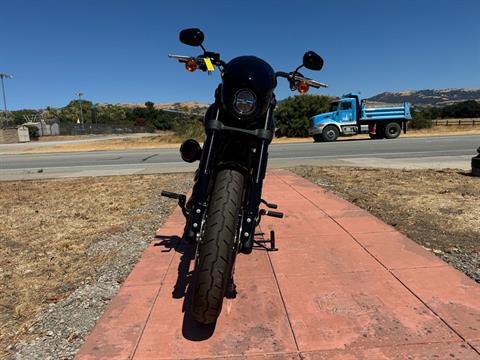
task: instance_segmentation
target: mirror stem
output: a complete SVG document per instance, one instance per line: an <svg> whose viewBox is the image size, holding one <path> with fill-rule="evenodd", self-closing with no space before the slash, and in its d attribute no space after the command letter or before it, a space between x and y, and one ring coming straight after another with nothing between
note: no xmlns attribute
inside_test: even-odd
<svg viewBox="0 0 480 360"><path fill-rule="evenodd" d="M299 69L300 69L305 66L303 64L301 65L295 69L294 73L297 73Z"/></svg>

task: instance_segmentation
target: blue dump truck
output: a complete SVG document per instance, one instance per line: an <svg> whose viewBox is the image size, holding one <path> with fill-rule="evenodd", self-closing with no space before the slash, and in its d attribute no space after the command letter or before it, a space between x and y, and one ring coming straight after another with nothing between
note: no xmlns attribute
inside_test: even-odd
<svg viewBox="0 0 480 360"><path fill-rule="evenodd" d="M406 133L406 127L407 121L411 120L410 107L410 103L404 103L403 106L393 107L382 107L370 108L366 106L365 100L360 100L359 93L351 93L343 95L341 99L334 101L330 104L329 112L313 116L310 120L309 134L313 136L314 140L318 142L321 141L330 142L334 141L341 135L353 135L363 133L368 133L371 139L393 139L398 137L402 130Z"/></svg>

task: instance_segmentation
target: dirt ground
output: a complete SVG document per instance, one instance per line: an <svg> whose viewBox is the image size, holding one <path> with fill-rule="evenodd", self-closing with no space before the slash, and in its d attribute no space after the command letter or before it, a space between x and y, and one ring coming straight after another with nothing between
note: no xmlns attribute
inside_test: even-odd
<svg viewBox="0 0 480 360"><path fill-rule="evenodd" d="M478 282L480 281L480 178L471 176L466 172L451 169L445 170L409 170L327 167L297 167L292 169L296 173L336 193L358 206L367 210L440 257Z"/></svg>
<svg viewBox="0 0 480 360"><path fill-rule="evenodd" d="M47 305L64 299L83 283L95 281L99 267L106 265L116 257L116 251L88 256L88 251L99 239L118 233L131 226L148 223L147 237L151 235L175 206L175 202L158 197L160 190L185 191L190 187L191 174L170 174L162 175L105 177L55 180L2 182L0 188L0 217L2 221L0 232L0 357L4 356L6 347L29 338L28 333L36 314L45 309ZM154 210L141 210L152 199L158 199Z"/></svg>
<svg viewBox="0 0 480 360"><path fill-rule="evenodd" d="M45 146L39 147L34 144L30 147L26 146L22 148L14 149L6 149L2 152L15 153L41 153L83 151L110 150L137 149L166 148L177 148L184 139L176 135L163 133L161 134L138 138L131 138L115 139L96 141L86 141L82 143L59 144L50 146ZM473 127L465 126L439 126L431 129L415 130L411 130L405 134L400 137L438 136L455 135L480 135L480 126ZM292 138L282 137L273 139L273 143L312 142L312 138ZM340 137L338 141L348 141L354 139L368 139L369 137L366 133L361 135ZM55 137L55 140L67 140L88 139L88 135L80 136L67 136ZM41 142L43 143L47 142L46 136Z"/></svg>

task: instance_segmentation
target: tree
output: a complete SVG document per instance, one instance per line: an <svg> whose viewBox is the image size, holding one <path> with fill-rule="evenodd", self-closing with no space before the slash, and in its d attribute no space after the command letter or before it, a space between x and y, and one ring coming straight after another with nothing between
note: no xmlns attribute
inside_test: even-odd
<svg viewBox="0 0 480 360"><path fill-rule="evenodd" d="M102 105L96 104L97 119L98 123L107 125L110 124L118 124L130 122L127 116L128 109L124 106L107 104L108 105Z"/></svg>
<svg viewBox="0 0 480 360"><path fill-rule="evenodd" d="M63 108L61 110L59 114L59 121L64 122L76 123L80 118L80 105L83 113L84 123L92 122L91 114L92 102L87 100L76 100L69 101L69 104Z"/></svg>
<svg viewBox="0 0 480 360"><path fill-rule="evenodd" d="M21 110L16 110L11 112L11 120L13 117L13 121L15 125L19 125L22 124L27 121L27 117L32 118L36 117L35 116L35 115L39 115L39 110L23 109Z"/></svg>
<svg viewBox="0 0 480 360"><path fill-rule="evenodd" d="M431 128L432 126L432 119L430 109L420 109L412 108L411 110L412 120L410 124L411 127L415 129Z"/></svg>
<svg viewBox="0 0 480 360"><path fill-rule="evenodd" d="M300 137L304 137L308 136L309 120L314 115L328 111L329 105L331 98L327 96L309 95L302 95L298 96L292 96L281 102L278 106L274 114L276 121L276 135L279 136Z"/></svg>

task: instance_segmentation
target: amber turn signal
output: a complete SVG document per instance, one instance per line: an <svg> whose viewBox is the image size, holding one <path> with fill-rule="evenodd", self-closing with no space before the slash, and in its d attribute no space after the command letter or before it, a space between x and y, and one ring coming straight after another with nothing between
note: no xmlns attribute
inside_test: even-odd
<svg viewBox="0 0 480 360"><path fill-rule="evenodd" d="M309 89L309 85L305 82L299 82L297 88L298 92L302 94L303 94L307 93Z"/></svg>
<svg viewBox="0 0 480 360"><path fill-rule="evenodd" d="M194 72L197 68L197 62L193 59L189 59L185 64L186 70L190 72Z"/></svg>

